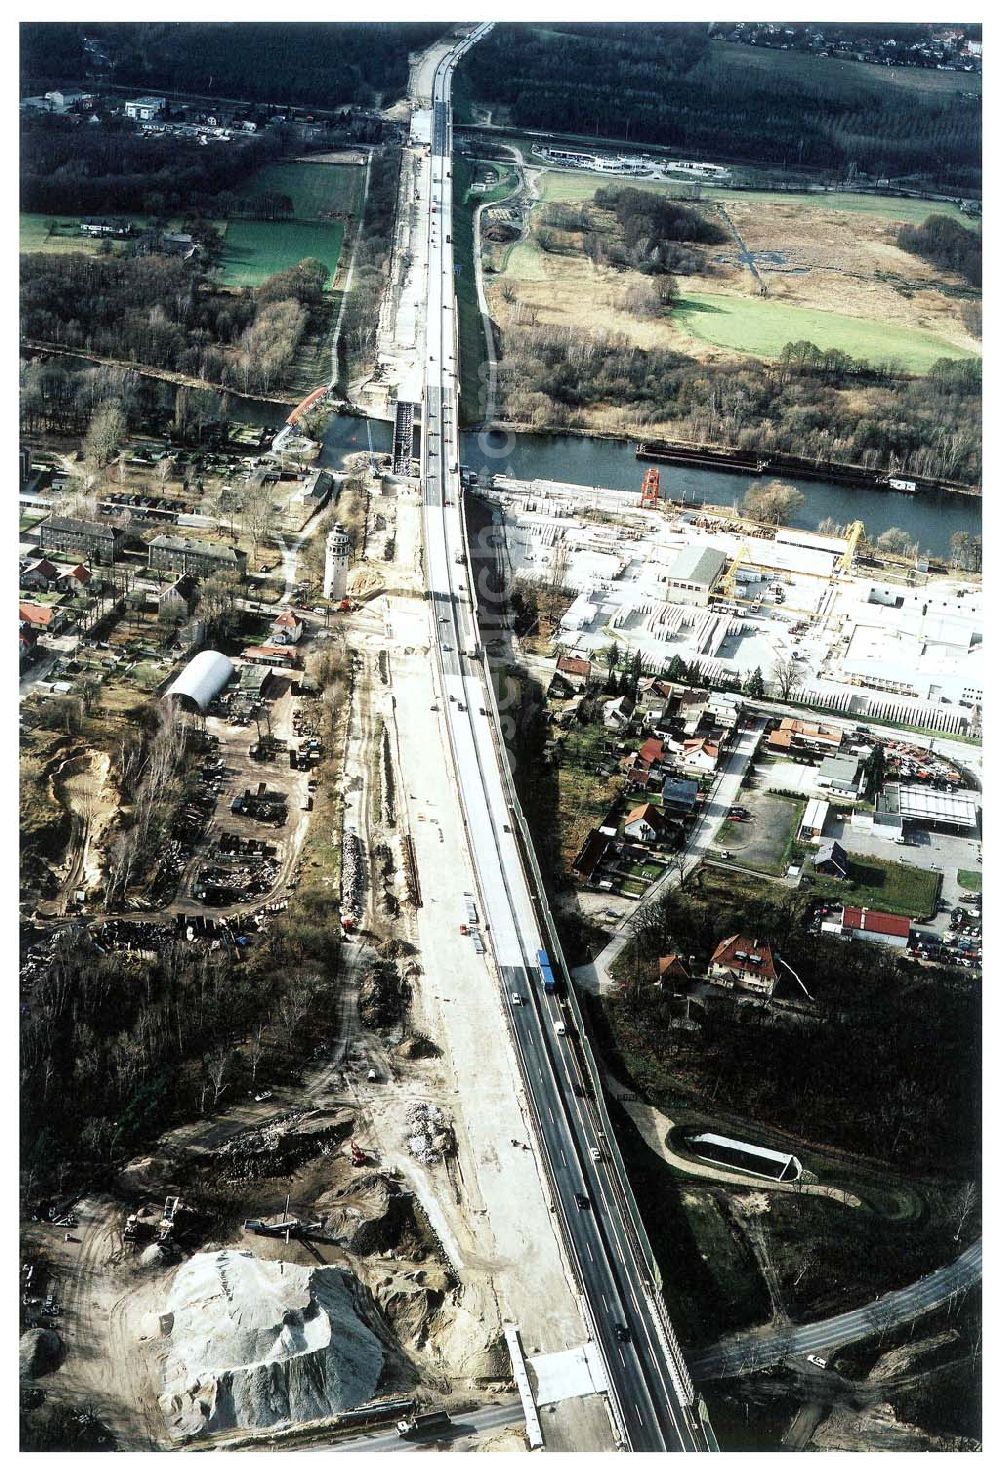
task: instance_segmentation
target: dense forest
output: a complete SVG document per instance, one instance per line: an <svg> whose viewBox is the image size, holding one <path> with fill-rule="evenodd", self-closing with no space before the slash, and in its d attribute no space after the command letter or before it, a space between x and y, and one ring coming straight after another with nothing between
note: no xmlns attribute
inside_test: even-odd
<svg viewBox="0 0 1000 1475"><path fill-rule="evenodd" d="M694 442L730 446L760 454L779 449L822 461L839 461L977 484L981 483L981 361L941 359L926 376L914 379L887 366L867 365L839 351L824 352L811 343L789 343L778 362L713 363L710 367L671 350L641 349L622 336L516 323L505 330L497 376L498 414L514 422L547 428L586 426L588 411L607 406L617 408L622 431L632 434L651 424L668 425L670 435Z"/></svg>
<svg viewBox="0 0 1000 1475"><path fill-rule="evenodd" d="M156 215L174 215L196 210L222 216L238 213L235 191L260 166L281 155L288 143L281 127L251 138L234 138L226 147L199 147L195 140L143 136L129 123L107 119L98 127L79 126L74 118L40 114L21 118L21 209L58 216L136 211Z"/></svg>
<svg viewBox="0 0 1000 1475"><path fill-rule="evenodd" d="M320 308L328 269L317 261L305 261L268 279L258 291L225 292L184 262L158 255L125 257L38 253L21 258L21 330L24 337L137 364L171 369L249 394L265 394L283 385L312 313Z"/></svg>
<svg viewBox="0 0 1000 1475"><path fill-rule="evenodd" d="M977 288L982 286L982 240L979 233L965 228L951 217L933 213L918 225L907 224L900 227L896 241L901 248L930 262L935 266L956 272Z"/></svg>
<svg viewBox="0 0 1000 1475"><path fill-rule="evenodd" d="M702 158L824 170L841 176L854 169L874 178L907 176L911 186L921 182L970 194L978 190L981 176L980 102L957 91L928 92L889 86L873 67L871 80L845 75L832 65L816 78L803 75L791 56L785 69L777 56L773 73L756 73L734 63L709 38L709 24L583 25L568 23L554 26L500 25L462 61L472 96L485 103L507 107L514 126L666 146Z"/></svg>
<svg viewBox="0 0 1000 1475"><path fill-rule="evenodd" d="M310 104L326 109L349 103L368 105L391 102L406 89L409 52L425 47L446 28L441 23L290 23L277 20L268 22L154 23L23 23L21 27L21 92L42 91L82 77L88 66L83 47L83 36L99 39L111 61L105 80L146 92L174 92L261 101L281 106Z"/></svg>
<svg viewBox="0 0 1000 1475"><path fill-rule="evenodd" d="M755 1121L812 1141L877 1156L902 1169L968 1172L977 1162L980 1112L980 1072L975 1045L980 1033L977 986L956 974L927 974L885 949L808 932L799 921L795 902L725 901L714 891L702 897L695 891L672 894L652 908L639 929L638 954L647 979L656 971L655 957L671 951L695 955L702 965L716 939L741 930L770 940L806 982L818 1013L812 1020L742 1008L727 998L707 1001L696 1035L671 1029L671 999L643 984L626 986L608 1011L617 1046L644 1094L653 1100L717 1101Z"/></svg>

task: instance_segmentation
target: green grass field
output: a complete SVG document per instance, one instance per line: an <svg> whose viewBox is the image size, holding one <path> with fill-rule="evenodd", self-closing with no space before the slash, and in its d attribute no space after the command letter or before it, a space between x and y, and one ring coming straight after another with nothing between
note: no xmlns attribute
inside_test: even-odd
<svg viewBox="0 0 1000 1475"><path fill-rule="evenodd" d="M269 275L289 268L306 258L315 258L329 267L332 280L343 244L344 226L341 221L332 223L231 221L225 232L222 260L222 281L229 286L259 286Z"/></svg>
<svg viewBox="0 0 1000 1475"><path fill-rule="evenodd" d="M932 916L935 911L941 878L939 873L920 869L897 862L850 857L848 880L809 874L807 879L810 889L819 896L830 897L854 906L862 906L906 916L918 920Z"/></svg>
<svg viewBox="0 0 1000 1475"><path fill-rule="evenodd" d="M365 168L358 166L304 162L279 162L264 166L238 192L243 199L267 192L282 193L292 200L295 220L300 221L321 221L329 219L332 212L355 216L361 205Z"/></svg>
<svg viewBox="0 0 1000 1475"><path fill-rule="evenodd" d="M774 302L760 297L745 298L709 293L690 293L676 301L672 316L687 333L714 345L763 358L778 358L785 343L807 339L822 349L839 349L857 358L874 362L894 361L913 373L926 373L936 360L943 357L957 359L971 356L933 333L844 315Z"/></svg>
<svg viewBox="0 0 1000 1475"><path fill-rule="evenodd" d="M982 871L959 869L957 873L958 884L964 891L982 893Z"/></svg>
<svg viewBox="0 0 1000 1475"><path fill-rule="evenodd" d="M100 244L98 239L82 236L79 231L80 217L21 213L19 220L19 251L26 253L46 252L53 253L82 252L88 254L97 254ZM145 225L148 217L129 214L120 216L138 225Z"/></svg>

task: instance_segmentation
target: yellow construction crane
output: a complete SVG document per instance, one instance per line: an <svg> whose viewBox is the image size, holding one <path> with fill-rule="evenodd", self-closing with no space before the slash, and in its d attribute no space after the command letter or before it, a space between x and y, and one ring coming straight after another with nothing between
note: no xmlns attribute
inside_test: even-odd
<svg viewBox="0 0 1000 1475"><path fill-rule="evenodd" d="M727 572L726 576L720 586L720 592L727 601L736 598L736 579L737 573L742 564L750 555L750 551L745 543L740 545Z"/></svg>
<svg viewBox="0 0 1000 1475"><path fill-rule="evenodd" d="M835 565L836 572L850 573L858 545L864 534L864 524L860 521L854 521L847 528L844 535L847 541L847 546Z"/></svg>

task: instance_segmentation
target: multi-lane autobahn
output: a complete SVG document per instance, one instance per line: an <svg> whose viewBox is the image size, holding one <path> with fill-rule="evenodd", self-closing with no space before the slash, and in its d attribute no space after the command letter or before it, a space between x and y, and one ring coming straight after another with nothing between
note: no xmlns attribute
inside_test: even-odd
<svg viewBox="0 0 1000 1475"><path fill-rule="evenodd" d="M435 636L433 644L443 728L454 770L490 946L502 988L554 1200L576 1268L594 1338L601 1348L611 1385L610 1396L623 1442L634 1451L704 1451L710 1446L673 1353L666 1346L647 1267L641 1261L592 1093L600 1087L584 1074L578 1039L564 1001L541 990L536 953L549 945L521 846L525 843L511 810L495 724L496 709L483 659L462 523L458 427L458 352L452 233L450 88L455 64L491 27L482 24L443 57L434 76L430 199L426 200L428 244L421 455L424 496L425 574Z"/></svg>

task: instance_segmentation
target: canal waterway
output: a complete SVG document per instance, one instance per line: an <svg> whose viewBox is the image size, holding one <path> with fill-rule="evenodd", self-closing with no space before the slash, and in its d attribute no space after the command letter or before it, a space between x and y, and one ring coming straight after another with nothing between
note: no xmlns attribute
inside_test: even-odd
<svg viewBox="0 0 1000 1475"><path fill-rule="evenodd" d="M635 458L635 444L582 436L495 432L466 432L461 437L462 460L485 484L490 476L500 474L524 480L548 480L638 493L646 466ZM819 481L801 481L782 476L801 491L805 499L792 525L813 531L825 517L843 525L861 519L870 538L892 527L904 528L924 551L934 556L947 556L952 533L981 531L981 501L977 498L940 494L915 496L883 489L855 488ZM671 499L731 507L761 478L700 468L660 466L661 486ZM375 452L391 450L391 425L336 415L330 422L324 437L323 464L336 465L348 453L367 449L369 425Z"/></svg>
<svg viewBox="0 0 1000 1475"><path fill-rule="evenodd" d="M635 457L635 441L525 432L481 431L462 433L462 461L486 484L490 475L501 474L524 480L548 480L638 493L646 466ZM871 538L891 527L903 527L927 554L940 557L948 554L951 535L958 531L981 532L981 499L943 494L913 496L884 489L860 488L781 476L801 491L805 499L792 525L813 530L825 517L843 525L860 518ZM670 498L731 508L759 478L711 469L666 465L660 466L661 486ZM389 422L346 415L333 415L324 434L320 465L338 467L346 455L367 450L370 436L373 450L380 455L391 450L392 427ZM288 416L287 404L220 395L219 400L233 420L258 426L280 427ZM163 381L146 379L164 410L172 406L177 387ZM67 358L66 363L85 364L86 359Z"/></svg>

